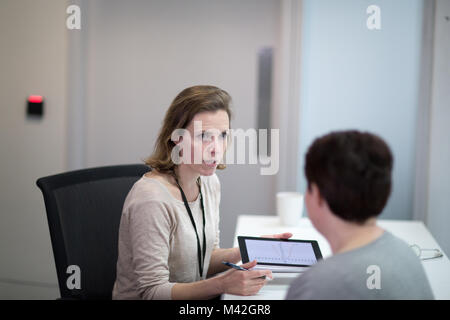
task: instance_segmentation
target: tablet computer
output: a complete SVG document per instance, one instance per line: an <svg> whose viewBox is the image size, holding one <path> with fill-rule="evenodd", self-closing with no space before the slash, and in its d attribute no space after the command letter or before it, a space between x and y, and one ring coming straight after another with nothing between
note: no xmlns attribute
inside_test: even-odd
<svg viewBox="0 0 450 320"><path fill-rule="evenodd" d="M243 264L257 259L257 264L253 269L267 269L273 272L302 272L322 259L322 255L317 240L280 239L243 236L238 236L238 241Z"/></svg>

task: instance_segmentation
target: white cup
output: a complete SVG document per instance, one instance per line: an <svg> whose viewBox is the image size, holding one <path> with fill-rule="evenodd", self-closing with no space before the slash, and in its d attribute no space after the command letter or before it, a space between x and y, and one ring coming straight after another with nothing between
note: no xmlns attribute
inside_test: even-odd
<svg viewBox="0 0 450 320"><path fill-rule="evenodd" d="M302 216L303 212L303 194L296 192L278 192L276 195L276 205L277 215L279 216L281 224L285 226L296 226L299 224L299 220Z"/></svg>

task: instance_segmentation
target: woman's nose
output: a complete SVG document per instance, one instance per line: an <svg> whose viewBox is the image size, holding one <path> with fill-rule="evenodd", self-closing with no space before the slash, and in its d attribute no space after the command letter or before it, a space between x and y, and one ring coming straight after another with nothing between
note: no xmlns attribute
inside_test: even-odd
<svg viewBox="0 0 450 320"><path fill-rule="evenodd" d="M215 156L216 152L220 152L219 138L216 136L212 136L209 141L207 146L206 147L206 148L211 155L211 156Z"/></svg>

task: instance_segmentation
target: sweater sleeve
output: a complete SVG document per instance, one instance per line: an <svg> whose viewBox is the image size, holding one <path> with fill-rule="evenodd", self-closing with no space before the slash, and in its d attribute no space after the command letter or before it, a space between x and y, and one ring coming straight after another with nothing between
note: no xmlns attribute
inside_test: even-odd
<svg viewBox="0 0 450 320"><path fill-rule="evenodd" d="M132 252L132 265L137 281L136 287L141 298L146 300L155 299L171 299L171 290L174 284L169 282L169 268L168 261L170 249L170 235L172 222L166 204L163 202L152 200L134 204L129 207L128 215L129 223L129 230Z"/></svg>

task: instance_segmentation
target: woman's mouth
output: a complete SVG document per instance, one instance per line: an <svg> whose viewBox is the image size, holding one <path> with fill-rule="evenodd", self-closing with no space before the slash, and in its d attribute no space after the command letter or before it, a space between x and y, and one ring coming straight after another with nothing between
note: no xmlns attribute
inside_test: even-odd
<svg viewBox="0 0 450 320"><path fill-rule="evenodd" d="M211 168L215 167L216 165L216 161L214 160L203 160L203 164Z"/></svg>

